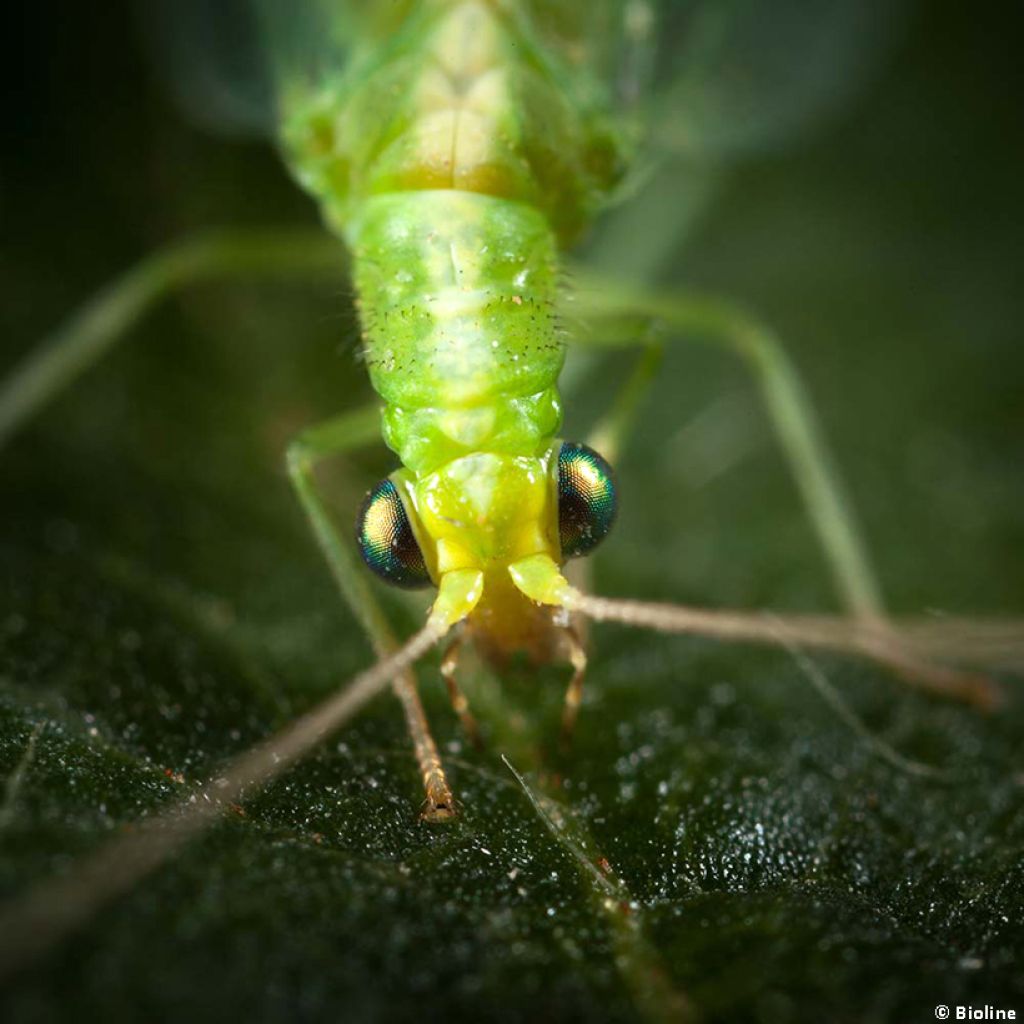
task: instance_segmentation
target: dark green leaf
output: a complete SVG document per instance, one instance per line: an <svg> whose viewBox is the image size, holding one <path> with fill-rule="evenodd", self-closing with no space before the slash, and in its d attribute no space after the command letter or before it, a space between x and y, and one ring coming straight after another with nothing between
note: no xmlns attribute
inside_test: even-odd
<svg viewBox="0 0 1024 1024"><path fill-rule="evenodd" d="M464 811L451 826L418 822L419 783L397 704L383 696L343 732L16 979L0 997L4 1020L659 1020L697 1008L712 1020L929 1020L937 1003L1024 1008L1024 885L1020 699L992 718L920 696L866 664L822 657L828 678L875 737L940 772L924 778L893 767L817 695L788 654L596 629L586 704L570 756L555 747L565 671L512 668L502 680L469 667L465 684L489 739L483 754L466 748L431 661L420 672L425 699ZM369 649L337 598L282 471L281 451L292 431L369 398L347 299L319 288L196 289L163 310L2 453L4 505L0 558L0 892L14 898L193 786L369 662ZM897 611L1018 612L1024 597L1020 393L1022 324L1019 95L1003 94L1009 59L965 10L936 4L892 72L861 106L806 147L738 174L675 268L679 280L735 295L767 315L806 374ZM110 53L95 92L68 110L30 99L23 145L8 157L11 203L3 265L5 366L68 309L153 244L211 222L280 222L310 214L267 153L199 140L162 108L142 78L128 39L93 28L95 45L57 50L61 90L86 70L84 53ZM827 573L743 371L713 351L674 346L619 470L623 515L594 567L599 592L738 607L834 609ZM581 437L625 371L618 355L580 374L565 433ZM365 455L325 476L343 523L390 461L385 452ZM72 176L59 154L79 147L86 156Z"/></svg>

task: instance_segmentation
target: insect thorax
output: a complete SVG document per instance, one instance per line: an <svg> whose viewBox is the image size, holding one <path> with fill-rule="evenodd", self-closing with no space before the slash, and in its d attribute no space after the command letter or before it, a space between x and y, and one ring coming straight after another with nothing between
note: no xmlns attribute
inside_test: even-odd
<svg viewBox="0 0 1024 1024"><path fill-rule="evenodd" d="M367 364L374 387L387 403L384 419L385 439L407 467L420 473L469 452L488 451L522 455L537 454L559 429L562 415L555 383L565 357L553 309L557 273L556 252L550 228L535 208L511 200L454 191L419 191L374 197L365 204L363 217L354 225L356 274Z"/></svg>
<svg viewBox="0 0 1024 1024"><path fill-rule="evenodd" d="M353 57L349 71L294 108L285 122L285 141L298 178L320 198L328 220L342 232L352 251L367 362L374 387L386 401L385 438L408 468L421 472L469 450L536 454L559 428L560 412L555 383L564 357L553 310L558 278L558 246L588 222L617 176L620 160L593 82L516 6L469 0L426 0L412 8L397 35L369 42Z"/></svg>
<svg viewBox="0 0 1024 1024"><path fill-rule="evenodd" d="M327 219L344 235L352 253L366 359L373 386L385 401L384 438L408 470L424 503L428 478L467 493L461 512L440 514L437 527L468 531L471 510L479 521L508 516L508 557L533 544L513 520L529 518L551 548L550 467L562 413L556 383L565 355L555 315L559 247L589 220L618 175L618 151L595 98L599 93L556 47L549 48L521 10L482 2L427 0L415 7L397 36L367 44L346 75L291 112L284 135L297 176L322 201Z"/></svg>

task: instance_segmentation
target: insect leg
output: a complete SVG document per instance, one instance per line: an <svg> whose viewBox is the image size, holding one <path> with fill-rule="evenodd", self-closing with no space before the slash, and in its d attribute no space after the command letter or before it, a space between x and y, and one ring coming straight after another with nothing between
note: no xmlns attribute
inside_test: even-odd
<svg viewBox="0 0 1024 1024"><path fill-rule="evenodd" d="M561 740L563 747L567 747L571 741L581 702L588 659L584 645L574 628L570 626L566 629L565 633L569 648L569 658L574 671L566 692L561 728Z"/></svg>
<svg viewBox="0 0 1024 1024"><path fill-rule="evenodd" d="M442 657L440 668L441 674L446 684L452 706L459 717L463 728L471 742L480 749L483 745L478 724L469 708L468 701L457 680L458 659L462 644L462 638L456 635L446 649Z"/></svg>
<svg viewBox="0 0 1024 1024"><path fill-rule="evenodd" d="M663 345L651 340L645 347L632 373L614 399L612 406L593 428L588 443L614 465L619 453L633 426L637 410L642 399L649 389L663 358Z"/></svg>
<svg viewBox="0 0 1024 1024"><path fill-rule="evenodd" d="M335 240L320 231L294 230L242 230L214 233L178 243L149 257L104 289L38 345L0 382L0 446L43 407L82 374L135 325L150 308L177 289L199 281L233 278L292 277L307 279L312 275L328 273L336 275L344 268L345 254Z"/></svg>
<svg viewBox="0 0 1024 1024"><path fill-rule="evenodd" d="M570 313L596 321L600 330L594 333L605 344L620 345L628 341L630 322L641 316L663 323L673 331L724 346L738 353L752 370L763 397L767 411L827 559L843 604L852 613L867 620L879 620L884 612L881 593L849 501L831 459L811 402L796 370L773 332L735 304L713 297L683 293L661 294L622 286L614 282L579 273Z"/></svg>
<svg viewBox="0 0 1024 1024"><path fill-rule="evenodd" d="M319 491L315 476L315 465L322 460L379 440L380 415L378 406L371 406L333 419L304 431L288 446L287 463L289 475L343 598L367 634L377 656L382 658L395 649L396 643L392 630L368 583L367 576L357 559L352 538L339 532ZM418 692L414 675L408 670L394 678L393 689L402 704L426 794L422 814L425 819L435 821L447 819L455 813L455 803Z"/></svg>

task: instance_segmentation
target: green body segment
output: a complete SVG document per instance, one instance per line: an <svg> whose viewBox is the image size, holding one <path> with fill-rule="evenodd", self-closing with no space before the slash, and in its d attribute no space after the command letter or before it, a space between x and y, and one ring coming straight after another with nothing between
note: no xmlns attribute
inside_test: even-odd
<svg viewBox="0 0 1024 1024"><path fill-rule="evenodd" d="M394 477L408 505L434 580L459 569L481 570L493 601L509 590L508 565L538 553L560 559L555 488L561 407L556 384L565 353L554 311L559 281L559 247L578 233L600 207L619 174L620 158L594 83L567 59L564 46L550 45L527 8L492 0L425 0L410 7L397 33L377 39L354 57L348 73L297 100L285 119L284 138L296 175L322 202L327 220L344 236L352 252L366 360L373 385L384 401L383 435L406 469ZM496 609L484 601L480 615L514 620L511 608Z"/></svg>
<svg viewBox="0 0 1024 1024"><path fill-rule="evenodd" d="M560 426L560 409L554 385L564 357L552 308L557 279L556 251L550 229L536 209L515 201L456 191L414 191L370 198L349 230L355 261L355 276L364 328L364 349L371 381L386 403L385 438L407 467L421 472L468 451L490 450L532 455Z"/></svg>

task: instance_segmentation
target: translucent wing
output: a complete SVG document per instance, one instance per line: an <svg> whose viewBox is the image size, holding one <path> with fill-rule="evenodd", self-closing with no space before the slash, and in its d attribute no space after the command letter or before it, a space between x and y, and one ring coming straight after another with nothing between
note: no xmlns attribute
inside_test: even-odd
<svg viewBox="0 0 1024 1024"><path fill-rule="evenodd" d="M299 89L315 89L324 78L342 73L354 50L393 29L412 4L399 0L385 5L364 0L158 0L139 0L138 14L153 62L175 100L189 119L208 130L235 136L274 136L278 128L283 97Z"/></svg>
<svg viewBox="0 0 1024 1024"><path fill-rule="evenodd" d="M571 75L575 69L612 99L628 135L642 128L652 149L701 157L731 155L778 143L839 105L872 76L897 33L905 6L900 0L686 0L596 0L556 3L546 0L504 1L495 5ZM280 96L298 89L316 89L325 79L341 74L356 52L388 38L419 4L418 0L216 0L145 0L139 11L157 63L179 101L201 124L235 132L273 132Z"/></svg>
<svg viewBox="0 0 1024 1024"><path fill-rule="evenodd" d="M722 164L764 149L778 147L839 108L872 78L898 37L906 4L901 0L619 0L489 0L530 40L532 53L553 67L581 111L610 106L631 167L615 199L631 199L613 216L603 218L587 250L592 264L622 271L622 251L632 252L627 273L638 280L656 277L710 195ZM144 19L157 61L181 105L204 127L233 133L275 135L290 103L303 104L386 39L428 0L144 0Z"/></svg>
<svg viewBox="0 0 1024 1024"><path fill-rule="evenodd" d="M694 157L720 158L778 145L844 104L873 77L888 55L903 23L906 5L890 0L692 0L666 0L651 17L657 41L649 80L655 97L647 117L647 127L655 146Z"/></svg>
<svg viewBox="0 0 1024 1024"><path fill-rule="evenodd" d="M218 0L214 3L197 0L138 0L136 12L153 66L177 106L194 123L205 130L236 137L271 136L275 125L274 85L252 6L245 0Z"/></svg>
<svg viewBox="0 0 1024 1024"><path fill-rule="evenodd" d="M901 34L908 5L901 0L643 0L631 0L614 6L620 19L617 49L603 55L602 73L616 98L628 137L636 140L632 169L617 198L630 200L600 221L587 246L586 260L594 267L639 281L649 281L663 275L720 181L722 166L766 150L781 148L837 112L875 79Z"/></svg>

